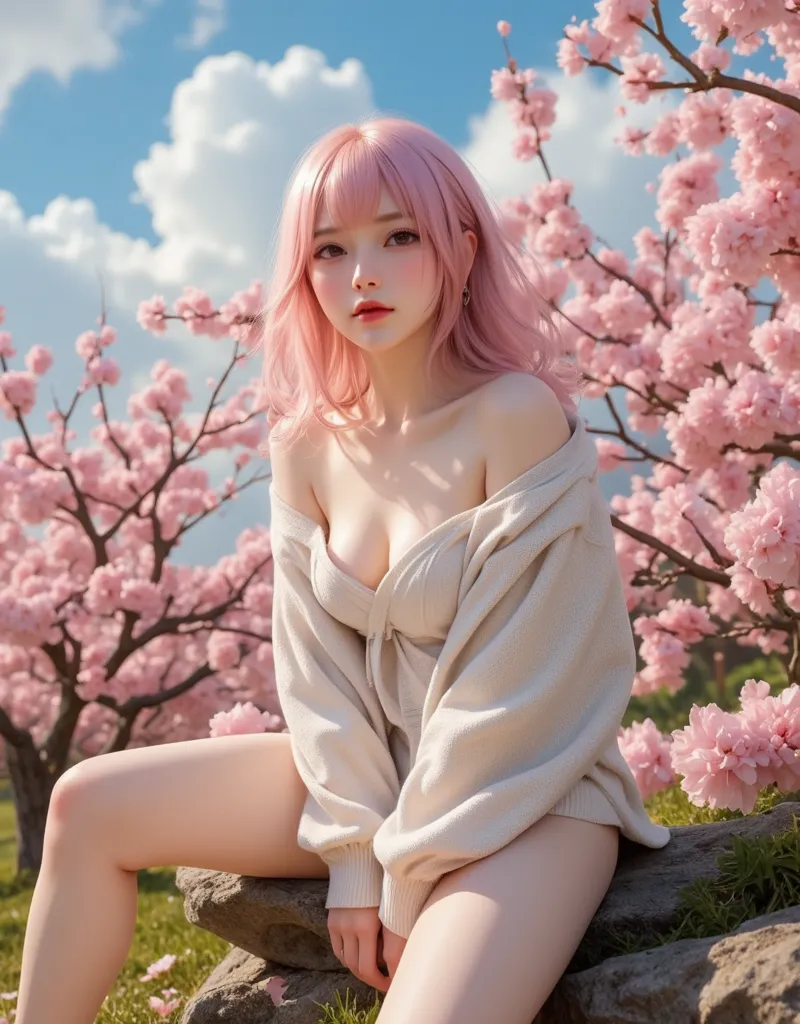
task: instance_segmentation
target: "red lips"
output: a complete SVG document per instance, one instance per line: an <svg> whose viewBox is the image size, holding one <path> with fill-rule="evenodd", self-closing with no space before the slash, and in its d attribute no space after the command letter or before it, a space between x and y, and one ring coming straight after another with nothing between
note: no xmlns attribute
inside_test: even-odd
<svg viewBox="0 0 800 1024"><path fill-rule="evenodd" d="M391 308L377 302L369 301L361 302L356 305L353 315L357 316L363 313L375 310L382 310L391 311Z"/></svg>

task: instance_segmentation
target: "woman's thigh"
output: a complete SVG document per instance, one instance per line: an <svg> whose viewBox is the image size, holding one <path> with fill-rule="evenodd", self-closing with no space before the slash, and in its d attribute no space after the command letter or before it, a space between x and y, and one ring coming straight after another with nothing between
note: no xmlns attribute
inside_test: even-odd
<svg viewBox="0 0 800 1024"><path fill-rule="evenodd" d="M550 813L498 852L445 875L431 894L410 935L378 1018L378 1024L405 1024L410 1020L424 1020L428 1024L482 1024L493 1019L508 1024L530 1024L566 969L610 885L617 864L619 829Z"/></svg>
<svg viewBox="0 0 800 1024"><path fill-rule="evenodd" d="M288 734L264 733L200 739L109 753L90 758L69 769L58 781L51 797L44 843L75 844L107 854L119 867L132 871L163 865L191 866L259 877L328 877L327 865L316 855L297 846L297 830L307 791L296 770Z"/></svg>

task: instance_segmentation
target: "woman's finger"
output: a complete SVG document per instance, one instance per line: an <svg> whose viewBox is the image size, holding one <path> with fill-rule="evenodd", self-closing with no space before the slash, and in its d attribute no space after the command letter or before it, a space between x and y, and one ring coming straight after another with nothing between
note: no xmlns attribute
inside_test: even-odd
<svg viewBox="0 0 800 1024"><path fill-rule="evenodd" d="M378 933L372 929L368 930L362 930L359 934L359 954L357 975L364 982L381 991L386 991L388 984L388 979L384 977L378 969L377 956Z"/></svg>
<svg viewBox="0 0 800 1024"><path fill-rule="evenodd" d="M378 964L378 944L381 928L377 915L360 915L360 919L366 916L368 920L359 919L354 927L350 916L350 922L343 927L340 920L342 913L331 911L328 918L330 939L333 950L343 967L347 968L356 977L382 992L387 992L389 979L380 970Z"/></svg>
<svg viewBox="0 0 800 1024"><path fill-rule="evenodd" d="M329 935L332 949L336 957L342 962L344 957L344 942L342 934L337 930L329 929Z"/></svg>
<svg viewBox="0 0 800 1024"><path fill-rule="evenodd" d="M389 972L390 981L393 978L399 966L400 961L408 939L399 936L383 927L383 953Z"/></svg>
<svg viewBox="0 0 800 1024"><path fill-rule="evenodd" d="M343 954L341 958L345 966L355 974L357 974L358 968L358 938L356 933L352 932L345 932L343 935Z"/></svg>

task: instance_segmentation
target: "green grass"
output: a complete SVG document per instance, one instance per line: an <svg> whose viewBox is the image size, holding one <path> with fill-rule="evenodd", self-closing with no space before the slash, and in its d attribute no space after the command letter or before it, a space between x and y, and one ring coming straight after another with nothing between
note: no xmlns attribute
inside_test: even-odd
<svg viewBox="0 0 800 1024"><path fill-rule="evenodd" d="M175 887L175 867L140 871L138 916L133 945L122 971L97 1020L97 1024L150 1024L162 1018L149 1007L148 996L163 996L163 989L176 988L181 1003L167 1020L178 1021L184 1003L232 948L229 943L192 925L185 919L182 894ZM686 937L720 934L733 929L747 919L800 901L800 831L792 828L781 836L740 844L720 859L720 877L692 885L683 894L681 918L667 936L617 936L602 949L582 950L587 966L604 958ZM0 782L0 993L17 990L25 927L33 888L33 878L15 878L16 851L13 807L8 789ZM741 813L695 808L676 786L646 801L652 819L666 825L691 824L741 817ZM374 1024L380 1006L377 992L374 1005L362 1010L350 1005L349 994L334 1006L320 1007L319 1024ZM171 953L178 958L168 970L147 983L139 982L150 964ZM762 812L781 801L800 798L800 793L781 795L774 788L761 794L755 812ZM16 1002L0 1000L0 1018L9 1016Z"/></svg>

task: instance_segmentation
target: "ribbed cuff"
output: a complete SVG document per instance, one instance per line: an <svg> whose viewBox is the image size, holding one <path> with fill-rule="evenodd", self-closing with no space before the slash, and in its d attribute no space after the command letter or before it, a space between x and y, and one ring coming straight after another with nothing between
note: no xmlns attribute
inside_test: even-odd
<svg viewBox="0 0 800 1024"><path fill-rule="evenodd" d="M384 926L401 937L408 938L417 919L437 882L430 881L399 880L385 871L383 878L382 891L378 917Z"/></svg>
<svg viewBox="0 0 800 1024"><path fill-rule="evenodd" d="M325 908L360 907L371 907L380 905L383 871L382 864L375 858L371 841L367 843L352 843L327 851L322 856L329 868L329 885Z"/></svg>

